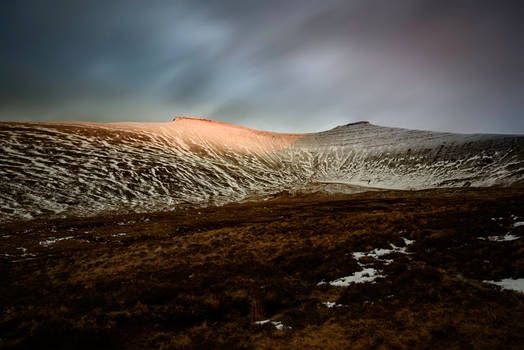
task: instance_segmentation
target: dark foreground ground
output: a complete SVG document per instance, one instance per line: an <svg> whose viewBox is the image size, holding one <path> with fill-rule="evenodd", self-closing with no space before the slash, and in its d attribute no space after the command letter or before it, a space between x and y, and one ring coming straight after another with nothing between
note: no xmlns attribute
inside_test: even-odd
<svg viewBox="0 0 524 350"><path fill-rule="evenodd" d="M0 349L272 349L276 348L363 349L524 349L524 295L482 281L524 277L524 226L515 227L515 222L524 221L524 189L508 189L462 189L413 192L376 192L342 196L312 195L292 198L283 194L273 200L203 209L189 209L168 213L26 223L0 227ZM374 267L381 276L374 281L339 287L326 283L365 269ZM392 248L391 244L408 252L356 259L352 253L372 251L376 248ZM522 238L509 241L496 241L509 233ZM324 302L336 302L336 306L328 308ZM403 238L415 241L409 247ZM256 323L268 319L275 323Z"/></svg>

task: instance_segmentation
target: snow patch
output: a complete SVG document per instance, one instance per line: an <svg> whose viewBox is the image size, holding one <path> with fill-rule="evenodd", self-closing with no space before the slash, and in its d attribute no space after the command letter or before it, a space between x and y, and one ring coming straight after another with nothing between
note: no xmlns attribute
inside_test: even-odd
<svg viewBox="0 0 524 350"><path fill-rule="evenodd" d="M405 245L407 246L411 245L416 241L414 240L410 240L404 237L402 237L402 241L403 240Z"/></svg>
<svg viewBox="0 0 524 350"><path fill-rule="evenodd" d="M372 268L365 268L361 271L358 271L351 275L337 279L333 281L329 282L330 285L340 287L346 287L354 283L359 283L374 282L376 278L382 277L376 269ZM327 284L323 281L316 284L318 285Z"/></svg>
<svg viewBox="0 0 524 350"><path fill-rule="evenodd" d="M515 222L513 225L514 228L521 227L519 226L524 226L524 221L519 221L521 222Z"/></svg>
<svg viewBox="0 0 524 350"><path fill-rule="evenodd" d="M497 285L503 288L504 289L517 291L521 293L524 293L524 278L520 278L518 279L503 279L499 281L495 281L485 280L484 282Z"/></svg>
<svg viewBox="0 0 524 350"><path fill-rule="evenodd" d="M262 325L269 323L270 323L278 330L282 330L288 328L292 328L288 326L285 326L282 322L278 321L273 321L269 319L266 320L258 321L255 322L255 324Z"/></svg>
<svg viewBox="0 0 524 350"><path fill-rule="evenodd" d="M48 247L53 244L60 241L73 239L75 237L73 236L70 236L66 237L58 238L50 237L49 239L42 241L39 242L40 245L44 247Z"/></svg>
<svg viewBox="0 0 524 350"><path fill-rule="evenodd" d="M335 302L331 302L327 301L329 302L323 302L322 304L328 308L341 307L345 305L339 304L338 304Z"/></svg>
<svg viewBox="0 0 524 350"><path fill-rule="evenodd" d="M391 249L377 248L369 252L353 252L353 256L357 261L365 257L370 257L385 262L387 265L394 261L390 259L381 259L382 256L388 255L394 253L409 254L407 251L408 246L414 243L414 240L410 240L406 238L402 238L406 247L398 247L394 244L390 244ZM362 266L360 262L358 263Z"/></svg>
<svg viewBox="0 0 524 350"><path fill-rule="evenodd" d="M136 223L136 220L128 220L130 221L119 222L118 225L126 225Z"/></svg>
<svg viewBox="0 0 524 350"><path fill-rule="evenodd" d="M495 242L500 242L517 240L521 237L507 233L506 235L502 236L501 235L497 236L496 235L487 237L487 238L483 237L479 237L476 239L483 240L487 240Z"/></svg>
<svg viewBox="0 0 524 350"><path fill-rule="evenodd" d="M127 235L127 233L125 232L119 232L121 233L116 233L111 235L111 237L115 238L117 237L121 237Z"/></svg>
<svg viewBox="0 0 524 350"><path fill-rule="evenodd" d="M390 243L391 249L377 248L369 252L355 252L352 254L360 266L364 269L356 272L349 276L343 277L330 282L326 282L323 280L316 285L318 286L329 283L330 285L340 287L346 287L353 283L363 283L370 282L374 283L377 278L383 277L378 270L370 267L366 267L366 263L361 263L359 260L365 257L370 257L387 264L393 263L393 259L381 259L381 257L393 253L409 254L407 251L408 246L414 243L414 240L410 240L406 238L402 238L406 247L399 247Z"/></svg>

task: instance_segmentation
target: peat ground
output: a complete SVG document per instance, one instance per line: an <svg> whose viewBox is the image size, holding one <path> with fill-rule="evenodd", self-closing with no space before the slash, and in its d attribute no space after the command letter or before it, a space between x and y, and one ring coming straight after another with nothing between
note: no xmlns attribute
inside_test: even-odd
<svg viewBox="0 0 524 350"><path fill-rule="evenodd" d="M291 196L283 193L270 200L199 209L179 209L174 212L61 220L37 221L0 225L0 349L293 349L524 349L524 294L482 281L524 278L524 224L524 188L488 188L372 192L349 195L313 195ZM356 276L363 270L375 271L376 276L360 276L370 282L336 286L328 283L347 276Z"/></svg>

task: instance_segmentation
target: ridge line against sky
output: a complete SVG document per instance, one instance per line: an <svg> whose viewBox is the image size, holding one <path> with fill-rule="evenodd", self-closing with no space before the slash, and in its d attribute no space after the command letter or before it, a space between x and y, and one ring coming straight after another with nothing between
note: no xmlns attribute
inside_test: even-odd
<svg viewBox="0 0 524 350"><path fill-rule="evenodd" d="M523 134L524 130L524 5L521 1L409 0L394 1L360 0L216 1L96 1L20 0L0 3L0 121L80 120L102 122L137 121L170 121L176 114L202 117L262 130L282 132L315 132L366 119L377 125L451 132Z"/></svg>

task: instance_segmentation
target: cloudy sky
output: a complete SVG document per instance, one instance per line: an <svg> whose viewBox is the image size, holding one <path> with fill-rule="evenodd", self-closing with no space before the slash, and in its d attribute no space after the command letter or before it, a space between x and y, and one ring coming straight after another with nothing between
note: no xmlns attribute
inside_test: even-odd
<svg viewBox="0 0 524 350"><path fill-rule="evenodd" d="M317 131L360 120L367 120L380 125L463 132L524 133L524 6L521 1L485 0L353 0L337 1L299 0L259 1L229 0L145 1L7 0L0 4L0 121L76 120L103 121L167 121L178 115L198 116L266 130L297 132Z"/></svg>

